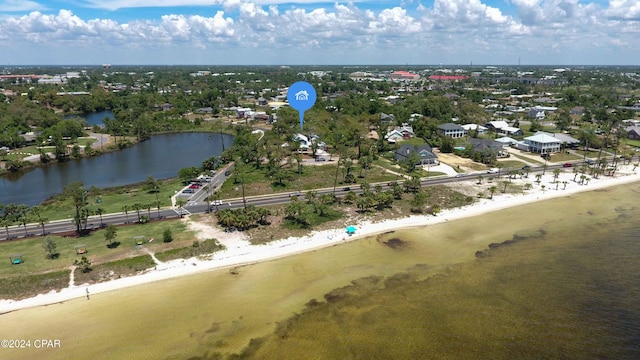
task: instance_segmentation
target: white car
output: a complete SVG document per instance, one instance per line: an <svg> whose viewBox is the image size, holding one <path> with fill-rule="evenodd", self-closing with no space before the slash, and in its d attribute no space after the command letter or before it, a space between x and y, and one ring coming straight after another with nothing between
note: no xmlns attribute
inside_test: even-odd
<svg viewBox="0 0 640 360"><path fill-rule="evenodd" d="M486 172L491 174L495 173L498 173L498 168L491 168Z"/></svg>

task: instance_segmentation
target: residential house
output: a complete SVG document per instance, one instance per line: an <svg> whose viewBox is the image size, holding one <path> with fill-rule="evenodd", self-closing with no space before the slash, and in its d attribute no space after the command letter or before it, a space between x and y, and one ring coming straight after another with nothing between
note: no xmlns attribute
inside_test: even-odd
<svg viewBox="0 0 640 360"><path fill-rule="evenodd" d="M509 157L509 153L504 148L504 143L497 141L489 139L469 138L469 142L473 148L473 152L481 154L488 154L495 155L496 159L497 158Z"/></svg>
<svg viewBox="0 0 640 360"><path fill-rule="evenodd" d="M380 118L381 122L385 123L386 122L395 122L395 115L393 114L380 113Z"/></svg>
<svg viewBox="0 0 640 360"><path fill-rule="evenodd" d="M310 138L300 133L297 133L292 140L299 143L298 149L303 152L307 152L311 148L313 144L317 144L317 149L324 150L327 145L323 142L319 141L319 136L315 135L311 135Z"/></svg>
<svg viewBox="0 0 640 360"><path fill-rule="evenodd" d="M163 104L156 104L152 107L155 109L159 109L163 111L168 111L174 109L175 107L173 104L169 103L165 103Z"/></svg>
<svg viewBox="0 0 640 360"><path fill-rule="evenodd" d="M539 131L534 134L534 135L543 134L554 137L560 140L563 147L574 148L578 147L580 143L580 140L574 138L567 134L561 133L554 133Z"/></svg>
<svg viewBox="0 0 640 360"><path fill-rule="evenodd" d="M412 126L404 122L401 127L395 127L389 131L387 133L384 137L384 139L391 143L395 143L402 140L407 140L413 138L415 135Z"/></svg>
<svg viewBox="0 0 640 360"><path fill-rule="evenodd" d="M570 110L570 114L576 116L580 116L584 115L585 111L585 107L583 106L575 106Z"/></svg>
<svg viewBox="0 0 640 360"><path fill-rule="evenodd" d="M406 144L402 144L394 153L395 159L399 162L403 162L407 160L413 153L417 154L416 161L417 159L416 165L435 165L439 164L437 156L433 151L430 145L426 144L418 145Z"/></svg>
<svg viewBox="0 0 640 360"><path fill-rule="evenodd" d="M560 151L562 142L560 139L543 133L544 134L538 134L524 138L524 143L526 150L537 153L544 154L548 154Z"/></svg>
<svg viewBox="0 0 640 360"><path fill-rule="evenodd" d="M238 107L234 110L236 111L236 116L238 119L249 118L253 116L255 114L254 113L253 109L249 108L246 108Z"/></svg>
<svg viewBox="0 0 640 360"><path fill-rule="evenodd" d="M379 140L379 135L375 129L373 129L369 131L366 136L367 139L375 140L375 141Z"/></svg>
<svg viewBox="0 0 640 360"><path fill-rule="evenodd" d="M506 121L502 120L492 121L484 125L489 129L493 129L497 133L499 133L511 136L523 136L523 132L520 128L510 126Z"/></svg>
<svg viewBox="0 0 640 360"><path fill-rule="evenodd" d="M545 118L545 114L544 110L535 109L534 107L534 109L530 109L525 115L527 118L537 120L542 120Z"/></svg>
<svg viewBox="0 0 640 360"><path fill-rule="evenodd" d="M625 128L627 138L629 139L640 140L640 127L638 126L630 126Z"/></svg>
<svg viewBox="0 0 640 360"><path fill-rule="evenodd" d="M443 136L448 136L454 138L461 138L465 136L467 132L466 131L462 126L452 123L447 123L439 125L438 125L437 129L438 133L442 135Z"/></svg>
<svg viewBox="0 0 640 360"><path fill-rule="evenodd" d="M515 146L518 142L517 140L510 137L504 136L505 137L501 137L494 140L501 143L505 146Z"/></svg>
<svg viewBox="0 0 640 360"><path fill-rule="evenodd" d="M467 134L473 131L477 131L478 136L486 133L488 129L484 126L476 124L465 124L460 126L467 132Z"/></svg>
<svg viewBox="0 0 640 360"><path fill-rule="evenodd" d="M199 114L210 114L213 112L213 108L211 107L202 107L204 108L199 108L195 110L194 109L194 113Z"/></svg>

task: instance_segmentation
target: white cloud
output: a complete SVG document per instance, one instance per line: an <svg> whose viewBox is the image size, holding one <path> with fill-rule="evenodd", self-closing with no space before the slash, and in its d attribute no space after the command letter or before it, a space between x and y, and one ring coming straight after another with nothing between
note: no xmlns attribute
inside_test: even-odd
<svg viewBox="0 0 640 360"><path fill-rule="evenodd" d="M0 52L5 53L5 49L49 46L66 50L71 60L73 51L89 52L101 47L111 54L119 52L130 59L146 56L153 61L166 58L176 58L171 63L206 61L216 56L232 61L236 58L259 63L265 59L305 59L309 62L386 62L405 63L411 61L426 63L457 61L464 63L469 59L498 63L522 56L539 59L541 63L566 53L580 61L592 58L585 55L600 51L602 59L625 43L629 53L639 53L640 26L632 19L640 17L637 1L612 0L608 8L581 0L509 0L517 10L517 14L508 14L479 0L434 0L432 7L416 2L411 5L380 9L350 2L299 7L279 4L292 1L192 0L190 4L219 4L203 10L200 15L166 14L156 19L119 22L112 19L88 19L80 17L66 9L53 14L37 11L21 16L8 15L0 19ZM113 0L100 3L113 8L128 7L150 3L146 0ZM152 3L162 6L179 2L177 0L159 0Z"/></svg>
<svg viewBox="0 0 640 360"><path fill-rule="evenodd" d="M152 1L146 0L85 0L84 3L89 7L110 10L115 10L129 8L162 7L200 6L222 5L227 9L248 3L252 3L259 6L264 6L284 4L326 4L328 0L255 0L251 1L241 0L156 0ZM355 1L351 0L350 3L375 3L377 0L365 0Z"/></svg>
<svg viewBox="0 0 640 360"><path fill-rule="evenodd" d="M19 12L28 11L45 10L46 6L33 1L25 0L2 0L0 3L0 12Z"/></svg>
<svg viewBox="0 0 640 360"><path fill-rule="evenodd" d="M609 8L606 14L609 17L614 19L623 20L640 21L640 3L636 0L610 0L609 4Z"/></svg>

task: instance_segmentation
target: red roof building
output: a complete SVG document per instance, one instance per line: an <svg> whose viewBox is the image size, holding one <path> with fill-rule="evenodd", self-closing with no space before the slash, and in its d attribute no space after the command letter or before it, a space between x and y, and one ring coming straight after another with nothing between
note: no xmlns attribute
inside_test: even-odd
<svg viewBox="0 0 640 360"><path fill-rule="evenodd" d="M463 75L433 75L429 76L430 81L431 80L446 81L460 81L465 80L469 78L469 76Z"/></svg>
<svg viewBox="0 0 640 360"><path fill-rule="evenodd" d="M421 77L417 74L412 73L405 71L395 71L389 75L390 78L396 80L417 80Z"/></svg>

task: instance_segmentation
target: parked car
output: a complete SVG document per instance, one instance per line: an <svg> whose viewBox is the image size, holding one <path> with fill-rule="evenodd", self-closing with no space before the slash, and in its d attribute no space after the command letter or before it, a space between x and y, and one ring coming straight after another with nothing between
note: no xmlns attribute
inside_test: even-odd
<svg viewBox="0 0 640 360"><path fill-rule="evenodd" d="M565 163L564 162L563 167L571 167L574 165L571 163Z"/></svg>
<svg viewBox="0 0 640 360"><path fill-rule="evenodd" d="M487 170L487 173L493 174L494 173L498 173L498 168L491 168Z"/></svg>
<svg viewBox="0 0 640 360"><path fill-rule="evenodd" d="M297 196L300 196L301 195L300 191L296 191L296 192L291 193L290 192L289 197Z"/></svg>
<svg viewBox="0 0 640 360"><path fill-rule="evenodd" d="M182 193L191 194L195 193L195 190L190 188L188 189L186 189L182 191Z"/></svg>
<svg viewBox="0 0 640 360"><path fill-rule="evenodd" d="M595 161L591 159L587 159L586 158L585 163L589 165L594 165L595 163Z"/></svg>
<svg viewBox="0 0 640 360"><path fill-rule="evenodd" d="M522 170L526 171L530 171L531 170L531 166L527 165L526 165L522 167Z"/></svg>
<svg viewBox="0 0 640 360"><path fill-rule="evenodd" d="M317 157L316 156L315 161L318 162L326 161L326 158L322 157Z"/></svg>
<svg viewBox="0 0 640 360"><path fill-rule="evenodd" d="M351 190L350 187L345 187L341 190L344 191L350 191Z"/></svg>

